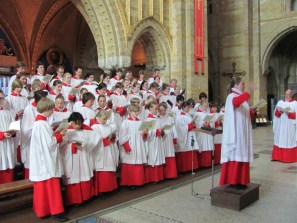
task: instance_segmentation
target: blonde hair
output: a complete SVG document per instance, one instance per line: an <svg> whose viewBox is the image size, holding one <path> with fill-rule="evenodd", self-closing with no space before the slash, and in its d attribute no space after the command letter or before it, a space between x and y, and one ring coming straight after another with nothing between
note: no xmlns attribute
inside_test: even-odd
<svg viewBox="0 0 297 223"><path fill-rule="evenodd" d="M51 99L47 98L43 98L41 99L40 99L37 105L37 111L40 113L42 113L46 111L53 110L55 108L55 104L54 103Z"/></svg>
<svg viewBox="0 0 297 223"><path fill-rule="evenodd" d="M72 74L68 72L67 72L63 74L63 78L66 78L67 75L70 75L72 78Z"/></svg>
<svg viewBox="0 0 297 223"><path fill-rule="evenodd" d="M109 117L109 113L110 115L109 111L107 111L103 109L101 111L100 109L96 115L96 119L98 117L103 117L104 116Z"/></svg>
<svg viewBox="0 0 297 223"><path fill-rule="evenodd" d="M138 106L134 104L130 104L128 108L129 112L134 112L139 111L139 107Z"/></svg>
<svg viewBox="0 0 297 223"><path fill-rule="evenodd" d="M40 79L35 79L33 82L31 88L32 86L32 91L34 92L38 90L41 90L42 88L42 83Z"/></svg>
<svg viewBox="0 0 297 223"><path fill-rule="evenodd" d="M139 104L140 103L140 99L135 97L130 99L130 104Z"/></svg>
<svg viewBox="0 0 297 223"><path fill-rule="evenodd" d="M16 81L15 79L12 83L12 91L13 91L18 87L22 88L23 86L22 82L21 81L16 79Z"/></svg>

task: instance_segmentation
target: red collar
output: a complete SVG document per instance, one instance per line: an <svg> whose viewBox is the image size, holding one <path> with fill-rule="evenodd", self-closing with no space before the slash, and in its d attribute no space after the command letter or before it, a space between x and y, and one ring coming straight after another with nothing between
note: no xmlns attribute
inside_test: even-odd
<svg viewBox="0 0 297 223"><path fill-rule="evenodd" d="M51 91L50 94L53 95L58 95L53 91ZM60 96L61 94L62 93L57 94Z"/></svg>
<svg viewBox="0 0 297 223"><path fill-rule="evenodd" d="M79 78L77 76L73 76L72 78L78 80Z"/></svg>
<svg viewBox="0 0 297 223"><path fill-rule="evenodd" d="M84 124L82 124L80 130L92 130L92 128ZM74 129L72 125L71 125L67 128L70 129Z"/></svg>
<svg viewBox="0 0 297 223"><path fill-rule="evenodd" d="M72 87L71 86L71 85L64 82L63 81L62 86Z"/></svg>
<svg viewBox="0 0 297 223"><path fill-rule="evenodd" d="M19 95L14 92L13 93L12 91L11 96L22 96L20 93Z"/></svg>
<svg viewBox="0 0 297 223"><path fill-rule="evenodd" d="M116 80L117 80L121 81L122 79L117 77L116 75L114 78Z"/></svg>
<svg viewBox="0 0 297 223"><path fill-rule="evenodd" d="M175 107L179 107L179 104L175 104Z"/></svg>
<svg viewBox="0 0 297 223"><path fill-rule="evenodd" d="M97 119L93 118L91 119L90 120L90 126L92 126L96 124L100 124Z"/></svg>
<svg viewBox="0 0 297 223"><path fill-rule="evenodd" d="M232 93L239 95L239 93L232 90Z"/></svg>
<svg viewBox="0 0 297 223"><path fill-rule="evenodd" d="M35 119L35 121L41 121L39 120L46 121L47 119L48 118L43 115L39 114L38 114Z"/></svg>
<svg viewBox="0 0 297 223"><path fill-rule="evenodd" d="M86 81L84 84L85 85L92 85L90 83Z"/></svg>
<svg viewBox="0 0 297 223"><path fill-rule="evenodd" d="M37 106L37 105L36 101L35 101L31 103L32 106L36 108Z"/></svg>
<svg viewBox="0 0 297 223"><path fill-rule="evenodd" d="M186 113L182 111L180 114L181 115L186 115Z"/></svg>
<svg viewBox="0 0 297 223"><path fill-rule="evenodd" d="M109 111L110 110L107 106L104 108L98 107L97 110L104 110Z"/></svg>
<svg viewBox="0 0 297 223"><path fill-rule="evenodd" d="M287 102L294 102L294 100L293 99L289 99L291 100ZM283 101L286 102L285 98L284 97Z"/></svg>
<svg viewBox="0 0 297 223"><path fill-rule="evenodd" d="M148 118L156 118L153 114L149 113L147 117Z"/></svg>
<svg viewBox="0 0 297 223"><path fill-rule="evenodd" d="M57 109L59 108L54 108L54 111L57 112L67 112L68 111L67 108L63 108L62 110Z"/></svg>
<svg viewBox="0 0 297 223"><path fill-rule="evenodd" d="M198 109L197 112L204 112L202 110Z"/></svg>
<svg viewBox="0 0 297 223"><path fill-rule="evenodd" d="M167 95L169 94L166 94L164 91L163 94L164 96L168 96Z"/></svg>
<svg viewBox="0 0 297 223"><path fill-rule="evenodd" d="M128 119L128 120L133 121L139 121L139 119L137 117L135 120L130 116Z"/></svg>
<svg viewBox="0 0 297 223"><path fill-rule="evenodd" d="M1 108L0 106L0 110L3 110L2 106Z"/></svg>
<svg viewBox="0 0 297 223"><path fill-rule="evenodd" d="M149 77L152 78L153 78L153 79L157 76L153 75Z"/></svg>
<svg viewBox="0 0 297 223"><path fill-rule="evenodd" d="M118 96L122 95L116 91L114 91L113 94L117 96Z"/></svg>

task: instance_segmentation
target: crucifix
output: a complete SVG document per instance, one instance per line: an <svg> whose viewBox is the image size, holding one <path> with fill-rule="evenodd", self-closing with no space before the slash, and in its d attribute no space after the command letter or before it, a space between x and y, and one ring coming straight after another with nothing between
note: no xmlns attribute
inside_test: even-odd
<svg viewBox="0 0 297 223"><path fill-rule="evenodd" d="M246 72L244 71L240 72L236 72L235 66L236 68L236 63L234 62L232 63L233 71L232 73L228 73L224 72L223 75L225 77L231 77L231 78L239 76L245 76Z"/></svg>

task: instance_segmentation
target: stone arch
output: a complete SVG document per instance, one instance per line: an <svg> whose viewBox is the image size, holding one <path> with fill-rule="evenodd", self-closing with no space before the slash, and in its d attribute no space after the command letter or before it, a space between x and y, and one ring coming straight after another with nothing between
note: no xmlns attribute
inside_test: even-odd
<svg viewBox="0 0 297 223"><path fill-rule="evenodd" d="M170 64L171 64L170 57L170 53L172 49L172 43L171 39L168 34L159 22L152 17L147 17L136 25L133 31L129 37L128 45L127 46L127 50L131 53L134 45L137 40L140 40L141 43L145 44L146 53L151 57L148 58L147 65L150 66L158 65L164 67L166 76L164 77L168 79L170 78L170 69L171 71Z"/></svg>
<svg viewBox="0 0 297 223"><path fill-rule="evenodd" d="M122 56L124 55L125 37L125 31L123 28L122 19L117 19L122 17L120 12L122 5L113 0L109 1L99 0L98 1L86 0L78 1L80 0L72 0L72 1L81 13L86 20L93 34L97 46L98 56L98 63L99 67L105 68L109 68L116 65L121 66L128 62L128 57Z"/></svg>
<svg viewBox="0 0 297 223"><path fill-rule="evenodd" d="M284 37L297 30L296 21L294 20L289 21L291 22L285 22L287 23L277 28L266 37L264 41L262 41L263 45L262 48L263 50L262 51L263 53L261 57L262 59L262 70L264 73L267 72L269 60L272 53L275 47Z"/></svg>

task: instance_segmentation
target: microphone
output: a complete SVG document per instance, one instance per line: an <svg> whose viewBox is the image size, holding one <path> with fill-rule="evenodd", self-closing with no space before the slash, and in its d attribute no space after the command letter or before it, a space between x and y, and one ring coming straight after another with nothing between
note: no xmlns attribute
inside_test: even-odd
<svg viewBox="0 0 297 223"><path fill-rule="evenodd" d="M195 141L192 135L191 137L191 147L195 146L194 145L194 141Z"/></svg>

